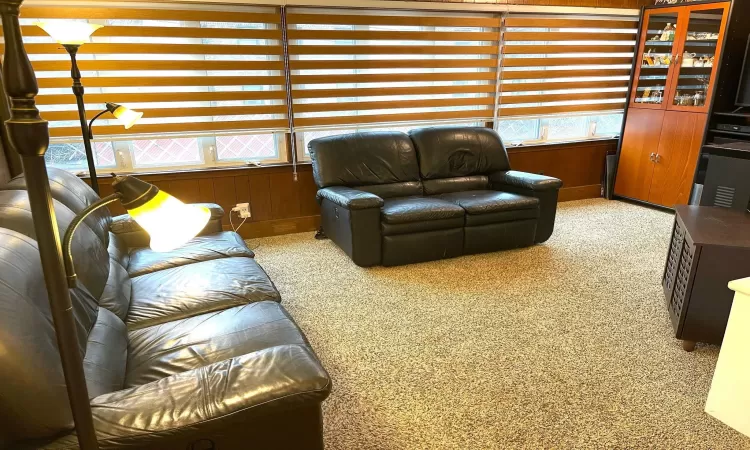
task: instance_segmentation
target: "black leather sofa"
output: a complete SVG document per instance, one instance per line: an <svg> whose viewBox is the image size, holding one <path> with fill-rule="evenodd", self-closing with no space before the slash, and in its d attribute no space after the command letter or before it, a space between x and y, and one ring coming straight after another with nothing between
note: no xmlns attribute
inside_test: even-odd
<svg viewBox="0 0 750 450"><path fill-rule="evenodd" d="M80 348L100 448L168 449L323 448L321 406L331 390L331 381L301 330L281 305L277 289L238 234L220 231L221 208L212 204L213 218L201 236L170 253L156 253L143 246L149 237L127 216L112 218L106 208L97 211L78 228L72 249L79 278L79 287L71 290ZM41 267L24 179L19 178L0 188L0 414L0 448L74 449L77 445ZM83 181L65 171L49 170L59 231L62 235L75 214L99 198Z"/></svg>
<svg viewBox="0 0 750 450"><path fill-rule="evenodd" d="M400 132L368 132L319 138L310 142L309 147L321 210L323 232L345 251L358 266L398 265L527 246L546 241L553 233L558 193L563 182L555 178L511 170L506 150L498 134L490 129L479 127L436 127L412 130L408 135Z"/></svg>

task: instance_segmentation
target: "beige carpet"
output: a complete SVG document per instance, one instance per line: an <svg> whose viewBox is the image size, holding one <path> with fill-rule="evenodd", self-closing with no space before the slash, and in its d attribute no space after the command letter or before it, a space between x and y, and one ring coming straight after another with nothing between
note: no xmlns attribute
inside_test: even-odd
<svg viewBox="0 0 750 450"><path fill-rule="evenodd" d="M673 218L670 214L621 202L594 200L561 204L554 236L542 246L394 268L358 269L331 241L315 241L312 232L250 241L259 259L281 291L283 302L307 335L334 380L333 393L324 407L326 448L331 449L665 448L750 449L750 441L702 412L718 353L718 347L701 346L692 354L685 353L674 338L662 295L660 280Z"/></svg>

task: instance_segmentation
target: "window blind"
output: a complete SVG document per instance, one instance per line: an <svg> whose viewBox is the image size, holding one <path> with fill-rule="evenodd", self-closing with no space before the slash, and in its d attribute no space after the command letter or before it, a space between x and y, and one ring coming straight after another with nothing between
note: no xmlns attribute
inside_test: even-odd
<svg viewBox="0 0 750 450"><path fill-rule="evenodd" d="M287 19L294 120L295 128L306 129L330 126L454 120L469 121L490 121L493 114L501 19L491 14L473 15L466 13L413 13L382 11L365 13L354 10L340 10L290 9Z"/></svg>
<svg viewBox="0 0 750 450"><path fill-rule="evenodd" d="M93 34L91 41L80 48L78 59L83 78L87 113L90 119L109 102L119 103L144 112L144 119L128 130L108 120L98 121L93 132L98 136L118 136L214 134L230 131L287 131L288 127L280 11L278 7L235 10L177 9L171 4L169 9L25 6L21 10L22 31L26 48L38 77L40 92L37 101L43 118L50 122L50 133L53 138L81 138L75 99L71 91L70 60L66 51L35 25L35 21L53 19L82 20L106 25Z"/></svg>
<svg viewBox="0 0 750 450"><path fill-rule="evenodd" d="M620 16L590 16L517 14L512 12L504 21L500 93L498 114L500 118L538 116L606 111L620 111L624 109L634 50L638 23L635 17L631 19Z"/></svg>

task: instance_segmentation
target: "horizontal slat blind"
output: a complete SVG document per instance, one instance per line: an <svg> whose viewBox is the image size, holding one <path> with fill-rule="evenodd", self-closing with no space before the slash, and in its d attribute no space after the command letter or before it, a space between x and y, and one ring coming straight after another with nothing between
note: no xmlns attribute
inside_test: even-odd
<svg viewBox="0 0 750 450"><path fill-rule="evenodd" d="M490 121L493 113L501 19L493 14L473 15L466 13L433 14L422 12L414 14L390 11L382 11L358 14L355 10L290 10L287 17L294 120L295 126L304 129L345 125L369 125L402 122L451 121Z"/></svg>
<svg viewBox="0 0 750 450"><path fill-rule="evenodd" d="M628 20L621 17L593 16L565 16L521 14L510 14L505 20L503 42L499 118L534 117L562 114L613 111L623 111L637 33L637 19Z"/></svg>
<svg viewBox="0 0 750 450"><path fill-rule="evenodd" d="M44 7L24 6L21 11L22 29L26 46L39 81L40 94L37 98L43 117L50 122L50 134L55 139L80 139L81 130L77 118L76 100L71 91L70 60L66 51L32 23L38 20L61 19L86 20L106 26L93 34L91 41L80 48L78 59L86 92L85 98L89 119L104 107L105 102L120 103L143 112L143 120L127 131L108 115L97 121L94 132L98 137L179 134L213 134L227 132L288 131L280 8L244 8L234 11L182 9L178 6L167 9L83 7Z"/></svg>

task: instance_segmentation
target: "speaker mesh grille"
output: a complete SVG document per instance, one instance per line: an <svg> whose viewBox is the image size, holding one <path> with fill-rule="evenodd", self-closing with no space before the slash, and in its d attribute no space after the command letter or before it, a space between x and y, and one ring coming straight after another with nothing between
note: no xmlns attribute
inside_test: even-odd
<svg viewBox="0 0 750 450"><path fill-rule="evenodd" d="M718 186L717 189L716 195L714 199L714 206L727 208L731 208L733 204L735 195L735 188L731 187L723 186Z"/></svg>

